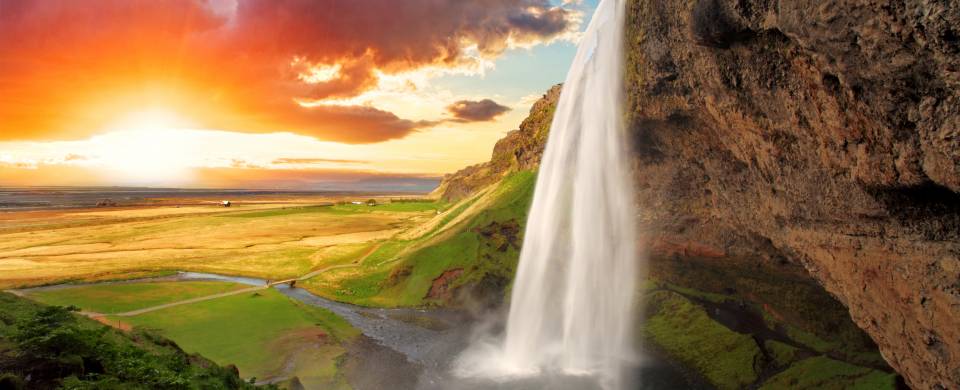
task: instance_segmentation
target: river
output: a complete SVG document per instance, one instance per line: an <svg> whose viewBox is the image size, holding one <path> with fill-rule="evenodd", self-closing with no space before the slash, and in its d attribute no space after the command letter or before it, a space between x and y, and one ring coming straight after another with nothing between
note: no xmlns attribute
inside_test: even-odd
<svg viewBox="0 0 960 390"><path fill-rule="evenodd" d="M359 354L361 359L381 360L374 365L376 373L370 371L364 375L389 375L386 380L372 380L378 378L357 378L368 385L352 384L359 389L380 387L387 382L395 389L412 388L423 390L458 389L470 390L495 389L535 389L579 390L600 389L595 380L589 377L550 373L531 378L465 379L450 375L450 368L456 356L470 345L479 327L503 329L503 313L472 314L464 311L449 309L371 308L347 304L326 299L299 288L291 288L286 283L272 286L288 297L310 305L326 309L340 316L361 332L371 343L362 347L347 348L353 353ZM633 389L670 389L709 388L695 381L679 367L649 353L631 367ZM124 281L102 282L98 284L138 283L150 281L188 281L209 280L226 281L253 286L264 286L269 283L264 279L192 272L181 272L174 276ZM66 288L74 285L63 284L16 290L21 293L43 290ZM399 355L406 359L389 358L390 352Z"/></svg>

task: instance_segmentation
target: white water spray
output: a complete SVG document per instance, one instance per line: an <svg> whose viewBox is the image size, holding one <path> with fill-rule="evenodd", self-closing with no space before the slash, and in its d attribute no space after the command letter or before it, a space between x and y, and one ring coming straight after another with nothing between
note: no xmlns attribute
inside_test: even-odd
<svg viewBox="0 0 960 390"><path fill-rule="evenodd" d="M500 348L480 353L475 349L464 354L458 363L459 373L493 376L530 375L553 371L571 374L597 375L606 389L620 388L620 367L632 354L633 299L637 274L634 191L631 178L622 111L623 26L625 9L623 0L602 0L582 39L562 91L539 172L532 207L528 219L518 271L514 284L505 340Z"/></svg>

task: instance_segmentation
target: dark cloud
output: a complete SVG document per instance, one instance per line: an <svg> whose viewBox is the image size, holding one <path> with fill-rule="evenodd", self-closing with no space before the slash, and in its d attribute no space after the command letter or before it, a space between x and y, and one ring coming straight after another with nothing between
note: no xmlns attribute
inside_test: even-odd
<svg viewBox="0 0 960 390"><path fill-rule="evenodd" d="M235 9L227 0L44 0L0 0L0 139L56 139L84 137L97 132L122 113L153 106L166 107L207 128L257 132L290 131L341 142L376 142L403 137L432 123L411 121L377 109L335 106L304 108L295 101L350 97L376 87L379 74L395 74L428 66L453 67L476 66L477 56L489 59L499 55L511 44L528 45L551 40L577 29L578 14L544 0L363 0L237 0ZM307 66L339 65L339 71L331 79L305 82L300 76ZM350 126L336 123L344 119Z"/></svg>
<svg viewBox="0 0 960 390"><path fill-rule="evenodd" d="M498 116L510 111L509 107L501 105L490 99L485 99L478 101L472 101L464 100L458 101L447 107L448 112L458 121L467 122L489 121L494 119Z"/></svg>
<svg viewBox="0 0 960 390"><path fill-rule="evenodd" d="M352 96L375 83L374 69L392 73L415 69L425 65L456 66L472 63L477 60L467 53L467 48L475 45L479 55L490 57L498 55L508 47L508 43L529 44L551 39L576 28L575 13L567 9L551 5L548 0L497 0L475 1L451 0L426 0L398 2L394 0L329 0L322 3L308 0L246 0L240 2L236 14L237 32L233 39L243 43L243 49L260 53L277 51L296 55L311 63L344 65L341 77L306 89L311 98Z"/></svg>
<svg viewBox="0 0 960 390"><path fill-rule="evenodd" d="M370 143L402 138L417 130L434 126L438 122L430 121L414 121L400 118L393 113L366 106L346 106L324 105L315 107L302 107L298 106L288 111L283 112L283 118L277 118L285 123L284 130L312 136L321 139L346 143Z"/></svg>

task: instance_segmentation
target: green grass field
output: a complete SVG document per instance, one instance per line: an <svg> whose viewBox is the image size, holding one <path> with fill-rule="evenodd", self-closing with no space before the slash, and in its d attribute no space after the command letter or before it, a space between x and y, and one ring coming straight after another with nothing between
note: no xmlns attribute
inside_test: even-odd
<svg viewBox="0 0 960 390"><path fill-rule="evenodd" d="M328 311L306 305L291 299L272 289L169 308L132 317L111 318L112 321L122 321L137 327L153 329L176 342L186 351L199 353L220 364L235 364L240 370L243 377L269 378L296 375L303 381L310 380L316 385L335 385L336 357L346 352L342 345L360 334L346 322ZM319 366L324 366L323 370L312 372Z"/></svg>
<svg viewBox="0 0 960 390"><path fill-rule="evenodd" d="M108 314L120 313L198 297L217 294L249 287L244 285L230 282L210 281L184 281L177 282L122 283L105 285L95 285L70 287L59 289L38 291L30 293L30 297L42 303L63 306L74 305L86 311Z"/></svg>

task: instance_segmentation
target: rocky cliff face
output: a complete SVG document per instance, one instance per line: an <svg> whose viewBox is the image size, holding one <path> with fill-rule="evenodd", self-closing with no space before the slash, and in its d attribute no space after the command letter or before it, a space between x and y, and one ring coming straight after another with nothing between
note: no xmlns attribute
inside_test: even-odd
<svg viewBox="0 0 960 390"><path fill-rule="evenodd" d="M543 152L555 108L560 92L560 85L553 87L531 107L529 116L521 123L518 130L513 130L496 143L490 161L465 168L455 173L446 175L440 185L431 195L450 201L460 200L477 190L497 182L509 172L532 169L538 166Z"/></svg>
<svg viewBox="0 0 960 390"><path fill-rule="evenodd" d="M877 342L884 357L914 388L960 389L960 88L960 3L926 0L885 2L866 0L831 1L715 0L630 0L626 84L629 101L628 113L636 154L635 164L645 239L657 272L656 261L685 262L694 258L703 267L754 264L757 270L790 274L802 268L848 308L851 318ZM531 112L532 118L497 144L492 161L448 176L435 194L454 200L493 182L515 166L533 167L538 162L559 88L554 88ZM734 291L742 284L732 278L710 282L719 289Z"/></svg>
<svg viewBox="0 0 960 390"><path fill-rule="evenodd" d="M847 307L854 321L877 342L886 360L916 389L960 388L960 104L960 3L927 0L883 2L864 0L831 1L711 0L682 1L633 0L628 8L630 21L627 81L640 201L654 251L713 258L734 257L800 264Z"/></svg>

